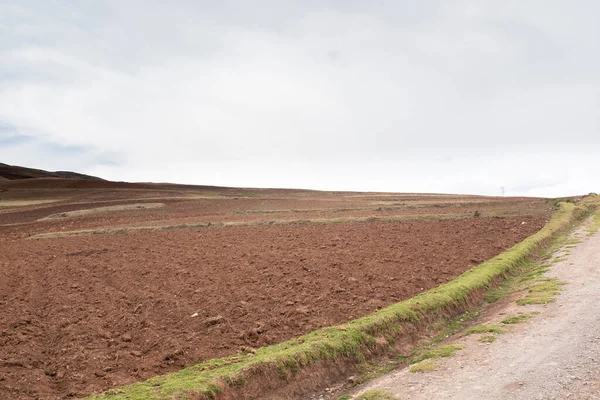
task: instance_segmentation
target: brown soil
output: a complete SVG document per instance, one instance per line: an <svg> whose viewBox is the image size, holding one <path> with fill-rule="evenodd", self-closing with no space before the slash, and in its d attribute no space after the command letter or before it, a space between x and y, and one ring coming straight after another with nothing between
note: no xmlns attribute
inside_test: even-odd
<svg viewBox="0 0 600 400"><path fill-rule="evenodd" d="M451 208L461 212L490 203L500 211L521 205L532 216L468 218L334 224L303 224L178 230L34 240L25 239L27 235L82 227L186 220L198 215L203 220L227 220L248 218L240 210L303 209L330 217L349 216L356 212L378 216L371 202L382 200L367 196L350 199L347 194L313 194L309 192L255 191L247 199L160 200L167 206L155 209L111 210L102 215L82 215L63 221L35 221L52 214L106 206L115 193L80 192L56 205L33 206L0 215L0 399L53 399L82 396L182 368L202 360L238 352L242 346L256 347L279 342L324 326L342 323L409 297L451 279L500 252L541 228L547 217L542 199L502 200L454 197ZM130 203L149 196L147 192L129 193ZM407 209L416 214L440 208L430 206ZM417 205L430 197L423 196L409 204ZM334 211L344 205L352 211ZM171 191L162 197L177 197Z"/></svg>

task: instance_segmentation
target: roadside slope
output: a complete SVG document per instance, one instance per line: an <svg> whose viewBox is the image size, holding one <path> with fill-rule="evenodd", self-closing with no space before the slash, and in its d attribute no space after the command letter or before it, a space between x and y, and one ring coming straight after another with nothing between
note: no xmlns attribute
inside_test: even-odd
<svg viewBox="0 0 600 400"><path fill-rule="evenodd" d="M437 371L421 374L411 373L405 368L379 378L360 388L356 393L377 389L389 390L401 399L579 399L600 399L600 315L598 308L600 293L600 235L597 233L588 238L583 227L575 233L584 240L564 257L546 275L551 278L556 278L567 283L556 298L556 302L543 305L521 307L516 305L510 306L499 315L489 317L484 324L495 324L505 317L522 312L541 312L525 324L516 325L510 333L499 336L493 344L484 344L476 340L476 336L468 336L454 342L467 347L451 358L437 360L441 366Z"/></svg>

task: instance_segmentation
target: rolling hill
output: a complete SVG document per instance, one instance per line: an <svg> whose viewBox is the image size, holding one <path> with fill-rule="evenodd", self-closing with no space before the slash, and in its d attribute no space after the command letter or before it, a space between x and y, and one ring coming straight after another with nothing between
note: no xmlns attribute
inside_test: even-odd
<svg viewBox="0 0 600 400"><path fill-rule="evenodd" d="M95 180L100 181L104 179L92 176L69 171L56 171L52 172L43 170L11 165L0 163L0 181L5 180L16 180L38 178L61 178L66 179L89 180Z"/></svg>

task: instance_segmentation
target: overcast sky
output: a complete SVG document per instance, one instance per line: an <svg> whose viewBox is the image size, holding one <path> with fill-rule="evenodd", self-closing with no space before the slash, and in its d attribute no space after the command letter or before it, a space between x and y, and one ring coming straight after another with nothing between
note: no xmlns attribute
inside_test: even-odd
<svg viewBox="0 0 600 400"><path fill-rule="evenodd" d="M357 0L99 1L0 0L0 162L57 170L74 170L114 180L153 181L236 186L488 194L527 195L556 196L600 192L600 31L598 27L599 0L419 0Z"/></svg>

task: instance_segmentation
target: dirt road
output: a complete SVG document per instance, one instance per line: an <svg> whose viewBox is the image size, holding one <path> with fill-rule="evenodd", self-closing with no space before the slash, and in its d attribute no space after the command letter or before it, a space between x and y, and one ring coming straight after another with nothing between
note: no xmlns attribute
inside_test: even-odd
<svg viewBox="0 0 600 400"><path fill-rule="evenodd" d="M574 234L584 240L574 248L570 248L565 260L556 264L547 275L568 282L554 303L535 306L517 306L514 302L495 315L490 315L482 323L496 324L504 318L522 312L540 311L539 315L514 327L510 333L499 335L495 343L485 344L478 341L476 335L463 337L452 342L466 346L453 357L439 359L440 369L429 373L411 373L405 368L382 377L359 389L356 394L369 390L382 389L392 392L400 399L545 399L600 399L600 232L588 238L585 230L581 229Z"/></svg>

